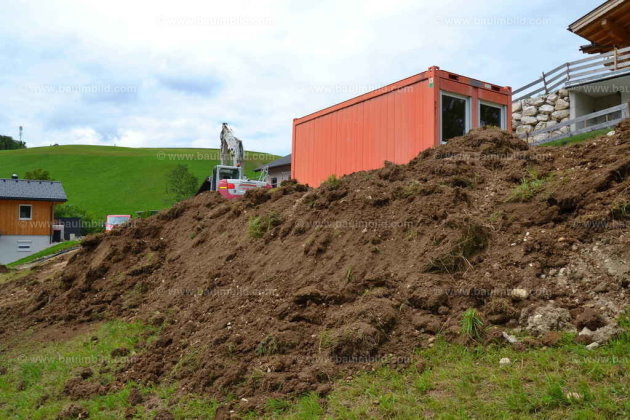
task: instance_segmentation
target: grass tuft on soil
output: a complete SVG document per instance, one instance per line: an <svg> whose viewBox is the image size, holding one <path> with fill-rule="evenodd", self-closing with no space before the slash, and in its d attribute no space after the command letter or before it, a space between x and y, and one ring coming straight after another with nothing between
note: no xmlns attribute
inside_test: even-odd
<svg viewBox="0 0 630 420"><path fill-rule="evenodd" d="M249 235L253 238L261 238L269 231L282 223L282 217L277 213L273 212L265 215L251 217L249 221L248 227Z"/></svg>
<svg viewBox="0 0 630 420"><path fill-rule="evenodd" d="M516 188L511 193L508 199L509 202L525 202L530 200L535 197L538 193L542 192L552 176L541 176L536 169L530 169L528 174Z"/></svg>
<svg viewBox="0 0 630 420"><path fill-rule="evenodd" d="M488 229L481 225L472 223L462 227L462 235L457 244L446 253L438 257L432 259L424 268L424 272L441 273L452 273L463 270L470 265L469 258L473 256L487 248L490 238L490 233Z"/></svg>
<svg viewBox="0 0 630 420"><path fill-rule="evenodd" d="M483 334L484 323L478 313L474 308L470 308L464 312L461 323L461 333L466 337L470 339L476 340L481 338Z"/></svg>

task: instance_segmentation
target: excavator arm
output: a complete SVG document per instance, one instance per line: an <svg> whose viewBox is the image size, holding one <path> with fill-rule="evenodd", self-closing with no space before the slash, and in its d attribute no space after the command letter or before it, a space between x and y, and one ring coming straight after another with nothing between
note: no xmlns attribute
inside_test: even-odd
<svg viewBox="0 0 630 420"><path fill-rule="evenodd" d="M231 128L225 123L223 123L222 129L220 137L221 143L221 165L229 165L229 160L231 160L231 166L242 166L244 159L244 150L242 141L235 136Z"/></svg>

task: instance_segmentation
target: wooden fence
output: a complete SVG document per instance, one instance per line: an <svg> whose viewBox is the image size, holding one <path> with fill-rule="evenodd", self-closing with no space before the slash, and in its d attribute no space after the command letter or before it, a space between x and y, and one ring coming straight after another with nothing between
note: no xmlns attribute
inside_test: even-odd
<svg viewBox="0 0 630 420"><path fill-rule="evenodd" d="M516 101L542 94L548 94L568 85L574 85L595 80L607 75L614 76L625 74L630 74L630 47L619 49L615 49L609 52L566 63L559 66L547 72L543 72L540 78L512 92L514 96L521 94L514 100Z"/></svg>

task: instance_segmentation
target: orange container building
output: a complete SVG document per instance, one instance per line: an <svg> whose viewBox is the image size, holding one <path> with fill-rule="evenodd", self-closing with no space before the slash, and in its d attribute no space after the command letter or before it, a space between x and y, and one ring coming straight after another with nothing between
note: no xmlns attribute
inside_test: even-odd
<svg viewBox="0 0 630 420"><path fill-rule="evenodd" d="M382 167L385 161L401 164L407 163L423 150L445 142L449 139L466 133L472 128L488 125L498 126L506 130L511 131L511 88L498 86L441 70L434 66L421 73L316 112L293 120L292 158L292 177L315 188L332 174L340 176L359 171Z"/></svg>

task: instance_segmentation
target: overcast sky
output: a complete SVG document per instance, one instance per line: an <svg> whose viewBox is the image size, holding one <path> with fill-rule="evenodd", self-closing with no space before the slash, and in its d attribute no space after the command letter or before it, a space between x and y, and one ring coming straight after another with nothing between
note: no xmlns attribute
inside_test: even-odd
<svg viewBox="0 0 630 420"><path fill-rule="evenodd" d="M1 0L0 28L0 134L18 137L18 126L23 125L28 146L58 144L96 144L138 147L218 147L221 121L230 122L248 150L286 154L290 152L292 119L417 73L433 65L474 78L516 88L540 76L542 71L581 57L578 47L587 42L566 30L567 26L603 1L493 0L397 0L241 1L39 0Z"/></svg>

